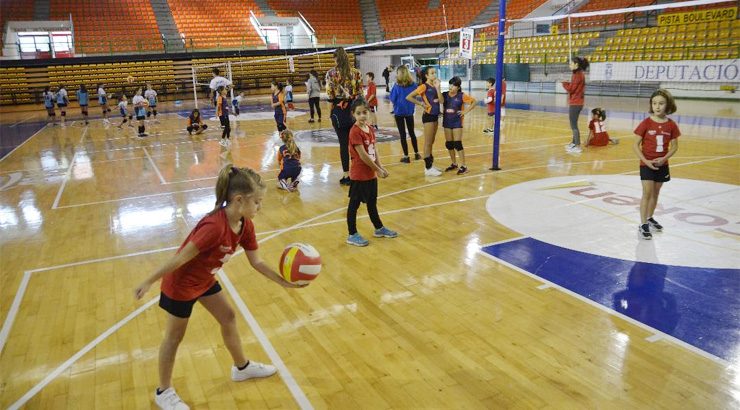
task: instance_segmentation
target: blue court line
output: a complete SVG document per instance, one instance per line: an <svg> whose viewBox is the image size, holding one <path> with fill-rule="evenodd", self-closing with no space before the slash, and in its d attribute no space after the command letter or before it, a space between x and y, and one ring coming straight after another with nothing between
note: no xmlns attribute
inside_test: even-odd
<svg viewBox="0 0 740 410"><path fill-rule="evenodd" d="M41 129L46 126L46 122L28 122L17 124L11 127L11 124L0 124L0 160L17 147L21 145L33 135Z"/></svg>
<svg viewBox="0 0 740 410"><path fill-rule="evenodd" d="M627 316L717 357L731 362L737 353L740 343L740 269L696 268L631 261L580 252L553 245L531 238L524 238L481 248L484 252L591 300L609 309Z"/></svg>

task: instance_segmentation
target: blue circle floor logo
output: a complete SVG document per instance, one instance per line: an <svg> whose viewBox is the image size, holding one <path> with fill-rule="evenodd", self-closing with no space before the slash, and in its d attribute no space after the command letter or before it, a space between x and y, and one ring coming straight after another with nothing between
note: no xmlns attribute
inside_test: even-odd
<svg viewBox="0 0 740 410"><path fill-rule="evenodd" d="M338 138L333 128L323 128L319 129L294 131L294 139L298 142L310 143L317 145L339 146ZM380 127L375 133L377 143L381 143L399 140L400 138L397 129L393 128Z"/></svg>
<svg viewBox="0 0 740 410"><path fill-rule="evenodd" d="M488 213L501 224L532 238L568 249L620 259L680 266L715 268L737 268L740 264L740 213L737 206L740 201L740 186L706 181L674 178L663 187L654 217L665 227L663 232L655 233L652 241L639 240L637 236L641 190L639 177L624 175L581 175L577 176L558 177L529 181L504 188L494 193L488 200L486 206Z"/></svg>

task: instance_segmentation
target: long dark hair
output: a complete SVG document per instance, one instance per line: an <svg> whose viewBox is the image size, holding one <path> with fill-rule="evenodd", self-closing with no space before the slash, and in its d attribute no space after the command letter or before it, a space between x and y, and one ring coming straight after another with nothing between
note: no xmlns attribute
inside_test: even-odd
<svg viewBox="0 0 740 410"><path fill-rule="evenodd" d="M342 79L346 80L351 78L351 69L348 55L345 50L341 46L334 51L334 57L337 62L337 67Z"/></svg>
<svg viewBox="0 0 740 410"><path fill-rule="evenodd" d="M427 81L427 76L430 69L434 69L434 67L428 66L427 66L423 68L420 73L420 84L425 84Z"/></svg>

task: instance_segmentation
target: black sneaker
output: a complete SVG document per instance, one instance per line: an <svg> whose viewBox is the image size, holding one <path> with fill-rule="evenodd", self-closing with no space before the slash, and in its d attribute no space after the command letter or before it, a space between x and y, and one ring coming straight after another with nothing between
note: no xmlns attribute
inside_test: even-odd
<svg viewBox="0 0 740 410"><path fill-rule="evenodd" d="M414 159L417 160L418 160L422 159L421 155L417 152L416 154L415 152Z"/></svg>
<svg viewBox="0 0 740 410"><path fill-rule="evenodd" d="M309 118L308 123L314 123L315 122L314 119L310 119Z"/></svg>
<svg viewBox="0 0 740 410"><path fill-rule="evenodd" d="M658 232L662 232L663 228L655 219L651 217L647 221L650 227L654 230Z"/></svg>
<svg viewBox="0 0 740 410"><path fill-rule="evenodd" d="M348 186L351 184L350 179L349 177L344 177L339 180L340 185Z"/></svg>
<svg viewBox="0 0 740 410"><path fill-rule="evenodd" d="M641 239L646 240L651 240L652 238L652 234L650 233L649 226L648 224L643 224L638 227L638 235Z"/></svg>
<svg viewBox="0 0 740 410"><path fill-rule="evenodd" d="M460 175L464 174L468 172L468 168L466 166L462 166L458 169L457 174Z"/></svg>
<svg viewBox="0 0 740 410"><path fill-rule="evenodd" d="M410 158L407 156L405 156L400 159L401 164L402 163L410 163Z"/></svg>
<svg viewBox="0 0 740 410"><path fill-rule="evenodd" d="M445 167L445 172L454 171L452 170L458 169L458 165L456 164L451 164L451 165L446 168Z"/></svg>

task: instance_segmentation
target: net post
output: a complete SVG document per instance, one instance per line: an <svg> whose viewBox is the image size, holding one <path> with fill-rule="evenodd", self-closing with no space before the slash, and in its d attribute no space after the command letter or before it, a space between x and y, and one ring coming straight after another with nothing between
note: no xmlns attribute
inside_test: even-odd
<svg viewBox="0 0 740 410"><path fill-rule="evenodd" d="M198 108L197 84L197 79L195 69L195 67L191 65L192 80L193 84L194 102L194 108Z"/></svg>
<svg viewBox="0 0 740 410"><path fill-rule="evenodd" d="M228 78L229 80L232 84L230 88L230 101L233 101L234 97L234 85L233 81L232 68L231 61L227 61L227 72Z"/></svg>
<svg viewBox="0 0 740 410"><path fill-rule="evenodd" d="M500 131L502 92L502 83L503 79L505 34L506 10L506 0L501 0L499 4L499 12L496 67L496 82L494 127L493 150L492 166L490 170L496 171L501 169L499 165Z"/></svg>

